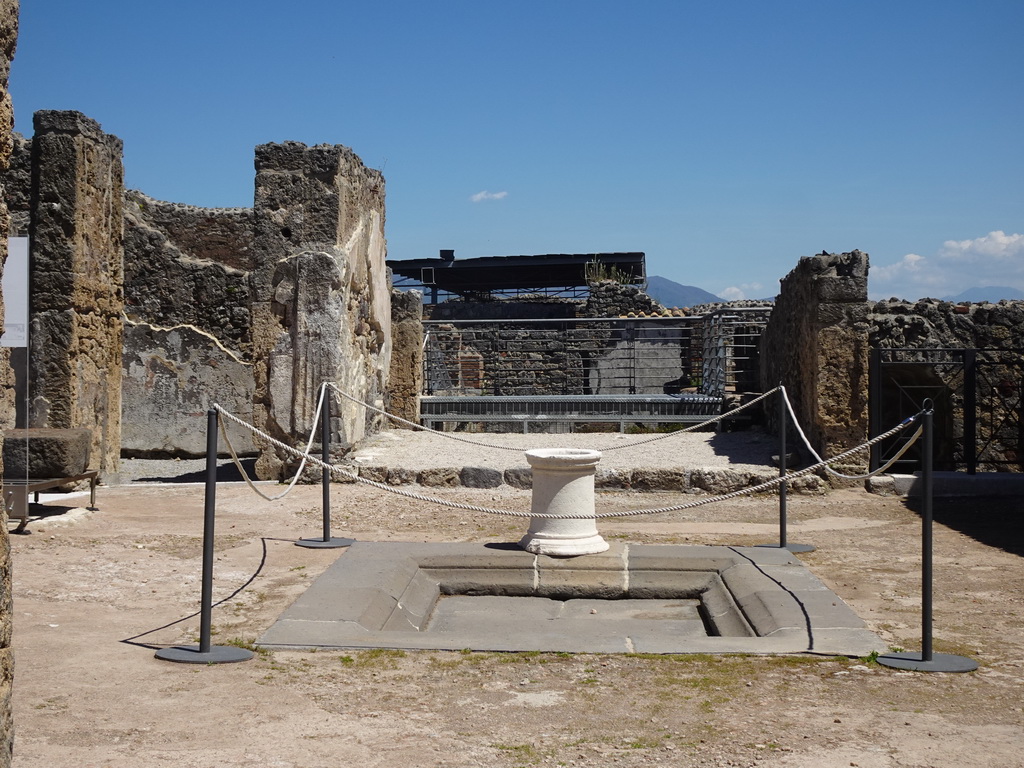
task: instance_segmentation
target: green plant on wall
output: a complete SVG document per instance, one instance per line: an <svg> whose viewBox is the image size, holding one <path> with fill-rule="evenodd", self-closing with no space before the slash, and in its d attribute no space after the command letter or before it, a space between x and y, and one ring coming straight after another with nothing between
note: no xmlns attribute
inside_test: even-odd
<svg viewBox="0 0 1024 768"><path fill-rule="evenodd" d="M606 281L610 281L622 284L633 284L634 280L631 274L613 265L609 265L597 260L586 263L584 270L584 276L589 286L599 282Z"/></svg>

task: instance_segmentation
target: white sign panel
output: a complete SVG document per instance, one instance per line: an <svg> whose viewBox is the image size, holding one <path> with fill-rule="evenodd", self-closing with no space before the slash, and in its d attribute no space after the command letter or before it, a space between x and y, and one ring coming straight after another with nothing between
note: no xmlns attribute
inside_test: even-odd
<svg viewBox="0 0 1024 768"><path fill-rule="evenodd" d="M8 241L9 245L7 259L4 265L2 284L4 304L4 332L0 340L0 347L26 347L28 342L29 304L29 239L25 237L11 237Z"/></svg>

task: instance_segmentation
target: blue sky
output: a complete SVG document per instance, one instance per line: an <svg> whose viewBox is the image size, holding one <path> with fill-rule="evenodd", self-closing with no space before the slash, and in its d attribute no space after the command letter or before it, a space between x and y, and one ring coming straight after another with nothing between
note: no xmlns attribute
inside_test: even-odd
<svg viewBox="0 0 1024 768"><path fill-rule="evenodd" d="M38 109L79 109L125 141L126 184L157 198L203 206L249 206L253 197L253 149L259 143L289 140L347 145L387 179L387 233L390 258L418 258L452 247L458 256L641 250L647 253L648 271L731 298L772 296L800 256L858 248L871 254L870 292L873 297L953 295L970 286L1001 285L1024 289L1024 3L991 1L731 2L562 0L506 2L179 0L175 3L114 0L22 0L19 44L10 79L18 131L31 135L31 114Z"/></svg>

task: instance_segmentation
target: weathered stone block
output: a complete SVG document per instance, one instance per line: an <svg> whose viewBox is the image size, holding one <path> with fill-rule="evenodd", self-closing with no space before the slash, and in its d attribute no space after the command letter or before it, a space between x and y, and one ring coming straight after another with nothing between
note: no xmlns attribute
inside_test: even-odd
<svg viewBox="0 0 1024 768"><path fill-rule="evenodd" d="M359 465L358 470L358 475L360 478L374 482L385 483L388 481L389 469L384 466L377 466Z"/></svg>
<svg viewBox="0 0 1024 768"><path fill-rule="evenodd" d="M459 469L452 467L435 468L422 470L419 475L419 481L421 485L428 487L458 487L460 483L460 473Z"/></svg>
<svg viewBox="0 0 1024 768"><path fill-rule="evenodd" d="M532 489L533 482L532 475L532 469L528 468L511 468L504 471L504 479L505 483L515 488L523 490Z"/></svg>
<svg viewBox="0 0 1024 768"><path fill-rule="evenodd" d="M641 469L633 469L631 478L632 488L639 491L682 491L688 487L688 479L686 470L676 469Z"/></svg>
<svg viewBox="0 0 1024 768"><path fill-rule="evenodd" d="M405 485L412 485L417 483L418 475L418 471L402 468L392 468L387 470L387 477L386 481L388 485L396 486Z"/></svg>
<svg viewBox="0 0 1024 768"><path fill-rule="evenodd" d="M596 489L609 490L627 490L631 488L632 482L632 475L631 470L625 469L600 469L596 469L594 483Z"/></svg>
<svg viewBox="0 0 1024 768"><path fill-rule="evenodd" d="M712 468L706 467L695 469L691 472L690 481L693 487L714 494L728 493L748 486L750 478L749 473L727 468Z"/></svg>
<svg viewBox="0 0 1024 768"><path fill-rule="evenodd" d="M479 467L463 467L460 473L461 485L472 488L495 488L500 486L503 481L503 474L501 471L489 468Z"/></svg>
<svg viewBox="0 0 1024 768"><path fill-rule="evenodd" d="M91 429L83 428L64 429L39 428L7 430L4 434L3 448L4 474L10 477L51 478L75 476L89 469L92 435Z"/></svg>

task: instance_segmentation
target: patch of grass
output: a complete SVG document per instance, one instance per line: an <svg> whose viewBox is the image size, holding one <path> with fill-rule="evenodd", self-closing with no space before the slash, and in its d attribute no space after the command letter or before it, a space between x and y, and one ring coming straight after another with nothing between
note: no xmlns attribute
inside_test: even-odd
<svg viewBox="0 0 1024 768"><path fill-rule="evenodd" d="M361 651L356 658L354 666L366 668L374 668L397 669L399 665L399 660L406 657L406 652L402 650L390 649L370 649L365 651Z"/></svg>
<svg viewBox="0 0 1024 768"><path fill-rule="evenodd" d="M259 647L252 641L236 637L228 640L227 643L228 645L248 650L264 658L270 658L274 655L270 649Z"/></svg>

